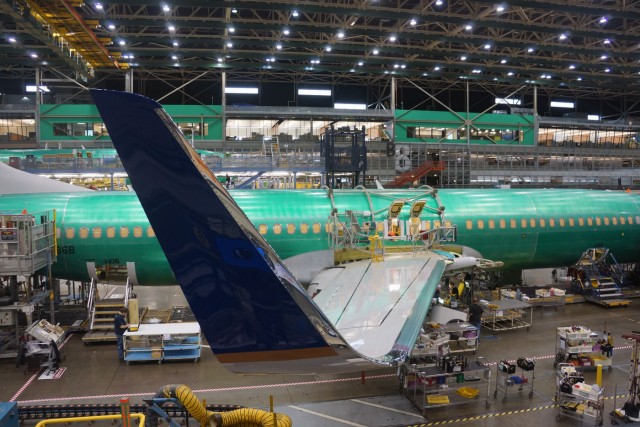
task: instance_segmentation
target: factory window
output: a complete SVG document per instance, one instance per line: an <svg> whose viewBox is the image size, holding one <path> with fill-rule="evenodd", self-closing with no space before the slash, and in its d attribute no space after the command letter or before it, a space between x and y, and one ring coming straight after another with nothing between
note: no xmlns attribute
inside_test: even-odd
<svg viewBox="0 0 640 427"><path fill-rule="evenodd" d="M129 235L130 231L128 227L120 227L120 233L119 233L121 238L127 238Z"/></svg>
<svg viewBox="0 0 640 427"><path fill-rule="evenodd" d="M610 222L608 217L604 217L604 225L607 226L609 225L609 221Z"/></svg>
<svg viewBox="0 0 640 427"><path fill-rule="evenodd" d="M617 217L612 217L611 220L613 225L618 225L618 221Z"/></svg>
<svg viewBox="0 0 640 427"><path fill-rule="evenodd" d="M504 219L500 219L499 222L499 226L501 229L505 229L506 227L506 221Z"/></svg>
<svg viewBox="0 0 640 427"><path fill-rule="evenodd" d="M526 228L527 226L527 220L523 218L520 222L521 228Z"/></svg>
<svg viewBox="0 0 640 427"><path fill-rule="evenodd" d="M570 227L574 227L575 226L575 222L574 218L569 218L568 221L568 223Z"/></svg>
<svg viewBox="0 0 640 427"><path fill-rule="evenodd" d="M531 218L529 222L531 228L535 228L536 226L536 220L533 218Z"/></svg>
<svg viewBox="0 0 640 427"><path fill-rule="evenodd" d="M148 226L146 230L147 237L151 238L155 237L155 233L151 226Z"/></svg>
<svg viewBox="0 0 640 427"><path fill-rule="evenodd" d="M482 220L477 220L477 225L478 229L482 230L483 228L484 230L484 221Z"/></svg>
<svg viewBox="0 0 640 427"><path fill-rule="evenodd" d="M473 228L473 221L471 220L467 220L466 222L466 226L467 230L472 230Z"/></svg>
<svg viewBox="0 0 640 427"><path fill-rule="evenodd" d="M539 223L540 227L544 228L546 226L546 222L544 218L541 218L539 221Z"/></svg>
<svg viewBox="0 0 640 427"><path fill-rule="evenodd" d="M259 224L258 229L260 234L262 235L266 235L268 231L268 228L266 224Z"/></svg>
<svg viewBox="0 0 640 427"><path fill-rule="evenodd" d="M114 238L115 236L115 227L111 226L106 228L106 237L109 238Z"/></svg>
<svg viewBox="0 0 640 427"><path fill-rule="evenodd" d="M302 234L307 234L309 230L309 225L305 223L302 223L300 226L300 230Z"/></svg>
<svg viewBox="0 0 640 427"><path fill-rule="evenodd" d="M280 224L274 224L273 226L273 230L276 235L277 235L281 234L282 230L282 225Z"/></svg>
<svg viewBox="0 0 640 427"><path fill-rule="evenodd" d="M97 238L95 239L101 238L102 234L102 230L101 227L94 227L92 232L93 236L93 238Z"/></svg>
<svg viewBox="0 0 640 427"><path fill-rule="evenodd" d="M88 238L89 230L87 227L82 227L80 228L79 229L79 238L84 239Z"/></svg>
<svg viewBox="0 0 640 427"><path fill-rule="evenodd" d="M600 217L596 217L595 220L597 226L599 226L603 223L602 222Z"/></svg>
<svg viewBox="0 0 640 427"><path fill-rule="evenodd" d="M588 219L587 217L587 224L590 226L594 225L593 224L593 218L589 217Z"/></svg>
<svg viewBox="0 0 640 427"><path fill-rule="evenodd" d="M559 223L560 227L564 227L565 225L565 220L564 218L560 218L559 221Z"/></svg>
<svg viewBox="0 0 640 427"><path fill-rule="evenodd" d="M510 222L510 228L516 228L517 224L516 226L517 223L515 219L511 219Z"/></svg>
<svg viewBox="0 0 640 427"><path fill-rule="evenodd" d="M626 225L626 218L624 217L620 217L620 224L622 225Z"/></svg>
<svg viewBox="0 0 640 427"><path fill-rule="evenodd" d="M287 233L290 234L294 234L296 230L296 228L294 224L287 224Z"/></svg>
<svg viewBox="0 0 640 427"><path fill-rule="evenodd" d="M135 226L133 229L133 235L135 238L139 238L142 237L143 233L143 230L141 226Z"/></svg>
<svg viewBox="0 0 640 427"><path fill-rule="evenodd" d="M71 239L74 238L75 233L75 229L71 227L69 227L65 229L65 236L67 239Z"/></svg>
<svg viewBox="0 0 640 427"><path fill-rule="evenodd" d="M488 220L488 226L490 229L494 229L495 227L495 221L493 219L489 219L491 220Z"/></svg>
<svg viewBox="0 0 640 427"><path fill-rule="evenodd" d="M554 218L550 218L549 221L549 226L552 228L556 227L555 226L555 220Z"/></svg>
<svg viewBox="0 0 640 427"><path fill-rule="evenodd" d="M584 226L584 220L581 216L579 219L578 217L578 222L579 226Z"/></svg>
<svg viewBox="0 0 640 427"><path fill-rule="evenodd" d="M320 223L314 223L312 226L312 230L314 234L316 234L320 233L321 229L321 227ZM377 227L377 231L382 231L379 229L383 228L383 224L384 223L380 222Z"/></svg>

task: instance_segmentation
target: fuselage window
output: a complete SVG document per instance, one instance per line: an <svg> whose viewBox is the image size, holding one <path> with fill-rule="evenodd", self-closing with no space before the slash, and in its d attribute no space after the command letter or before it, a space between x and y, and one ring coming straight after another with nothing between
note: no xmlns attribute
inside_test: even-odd
<svg viewBox="0 0 640 427"><path fill-rule="evenodd" d="M491 229L495 229L495 220L491 219L489 220L488 221L488 227Z"/></svg>
<svg viewBox="0 0 640 427"><path fill-rule="evenodd" d="M527 228L527 220L525 219L521 219L521 228Z"/></svg>
<svg viewBox="0 0 640 427"><path fill-rule="evenodd" d="M287 224L287 233L290 234L294 234L296 230L296 228L294 224Z"/></svg>
<svg viewBox="0 0 640 427"><path fill-rule="evenodd" d="M533 218L531 218L529 222L531 228L535 228L536 226L536 220Z"/></svg>
<svg viewBox="0 0 640 427"><path fill-rule="evenodd" d="M587 219L587 224L590 226L594 225L593 224L593 218L589 217Z"/></svg>
<svg viewBox="0 0 640 427"><path fill-rule="evenodd" d="M559 223L560 227L564 227L565 225L565 220L564 218L560 218L559 221Z"/></svg>
<svg viewBox="0 0 640 427"><path fill-rule="evenodd" d="M133 229L133 235L135 238L139 238L142 237L143 231L142 227L140 226L135 226Z"/></svg>
<svg viewBox="0 0 640 427"><path fill-rule="evenodd" d="M618 220L617 217L612 217L611 220L613 225L617 225L618 224Z"/></svg>
<svg viewBox="0 0 640 427"><path fill-rule="evenodd" d="M483 228L484 230L484 221L482 220L477 220L477 225L478 229L482 230Z"/></svg>
<svg viewBox="0 0 640 427"><path fill-rule="evenodd" d="M452 224L450 220L445 220L445 224L444 222L445 227L449 227L448 228L452 227Z"/></svg>
<svg viewBox="0 0 640 427"><path fill-rule="evenodd" d="M379 221L377 222L376 223L376 231L381 233L384 232L384 223L383 221ZM320 232L320 230L316 231L316 224L314 224L313 227L313 233L316 234Z"/></svg>
<svg viewBox="0 0 640 427"><path fill-rule="evenodd" d="M120 231L119 233L121 238L125 238L129 237L130 231L128 227L120 227Z"/></svg>
<svg viewBox="0 0 640 427"><path fill-rule="evenodd" d="M431 222L430 220L426 220L425 222L424 220L424 224L425 230L430 230L431 228Z"/></svg>
<svg viewBox="0 0 640 427"><path fill-rule="evenodd" d="M313 235L314 234L319 234L321 230L321 227L320 223L314 223L312 226ZM383 231L384 223L383 225L381 221L377 226L377 231L381 231L380 229L381 227Z"/></svg>
<svg viewBox="0 0 640 427"><path fill-rule="evenodd" d="M568 223L570 227L574 227L575 226L575 222L574 218L569 218L568 221Z"/></svg>
<svg viewBox="0 0 640 427"><path fill-rule="evenodd" d="M75 234L75 229L71 227L69 227L65 229L65 237L68 239L73 239Z"/></svg>
<svg viewBox="0 0 640 427"><path fill-rule="evenodd" d="M629 216L627 219L627 223L630 225L633 225L633 217Z"/></svg>
<svg viewBox="0 0 640 427"><path fill-rule="evenodd" d="M106 228L106 237L109 238L114 238L115 236L115 227L111 226Z"/></svg>
<svg viewBox="0 0 640 427"><path fill-rule="evenodd" d="M473 221L471 220L467 220L466 223L466 229L468 230L472 230L473 228Z"/></svg>
<svg viewBox="0 0 640 427"><path fill-rule="evenodd" d="M595 220L596 225L598 226L602 225L602 222L600 217L596 217Z"/></svg>
<svg viewBox="0 0 640 427"><path fill-rule="evenodd" d="M579 217L578 220L578 225L580 226L584 226L584 219L581 217Z"/></svg>
<svg viewBox="0 0 640 427"><path fill-rule="evenodd" d="M636 224L640 225L640 216L636 216L635 218L636 220Z"/></svg>
<svg viewBox="0 0 640 427"><path fill-rule="evenodd" d="M302 234L307 234L309 230L309 225L305 223L302 223L300 226L300 230Z"/></svg>
<svg viewBox="0 0 640 427"><path fill-rule="evenodd" d="M439 228L441 225L441 221L437 220L435 221L434 222L434 228Z"/></svg>
<svg viewBox="0 0 640 427"><path fill-rule="evenodd" d="M79 238L81 239L85 239L88 237L89 233L89 229L86 227L80 227L79 230Z"/></svg>
<svg viewBox="0 0 640 427"><path fill-rule="evenodd" d="M626 218L624 217L620 217L620 224L622 225L626 225Z"/></svg>
<svg viewBox="0 0 640 427"><path fill-rule="evenodd" d="M147 237L151 238L155 237L155 233L151 226L148 226L146 230Z"/></svg>
<svg viewBox="0 0 640 427"><path fill-rule="evenodd" d="M504 219L500 219L499 222L499 226L501 229L505 229L506 227L506 221Z"/></svg>
<svg viewBox="0 0 640 427"><path fill-rule="evenodd" d="M551 228L555 227L555 220L554 218L550 218L549 221L549 225Z"/></svg>
<svg viewBox="0 0 640 427"><path fill-rule="evenodd" d="M510 228L512 228L512 229L517 227L517 223L515 219L510 219Z"/></svg>
<svg viewBox="0 0 640 427"><path fill-rule="evenodd" d="M266 224L259 224L258 229L260 234L262 235L266 235L268 230L268 228Z"/></svg>
<svg viewBox="0 0 640 427"><path fill-rule="evenodd" d="M608 217L604 217L604 225L607 226L608 226L610 222Z"/></svg>
<svg viewBox="0 0 640 427"><path fill-rule="evenodd" d="M541 218L539 222L540 226L540 227L544 227L546 226L546 222L544 218Z"/></svg>
<svg viewBox="0 0 640 427"><path fill-rule="evenodd" d="M282 230L282 225L280 224L274 224L273 226L273 230L276 235L277 235L281 234Z"/></svg>
<svg viewBox="0 0 640 427"><path fill-rule="evenodd" d="M97 238L95 239L101 238L102 234L102 228L100 227L94 227L92 232L93 236L93 238Z"/></svg>
<svg viewBox="0 0 640 427"><path fill-rule="evenodd" d="M57 227L55 228L56 232L56 238L59 239L60 239L62 231L60 227Z"/></svg>

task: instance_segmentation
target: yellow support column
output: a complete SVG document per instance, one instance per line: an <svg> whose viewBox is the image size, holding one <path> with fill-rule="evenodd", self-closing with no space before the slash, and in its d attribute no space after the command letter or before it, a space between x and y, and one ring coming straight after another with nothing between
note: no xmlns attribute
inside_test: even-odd
<svg viewBox="0 0 640 427"><path fill-rule="evenodd" d="M596 374L596 384L600 387L602 387L602 365L598 365L597 367Z"/></svg>
<svg viewBox="0 0 640 427"><path fill-rule="evenodd" d="M379 262L384 260L382 242L378 234L368 237L370 244L370 248L373 262Z"/></svg>

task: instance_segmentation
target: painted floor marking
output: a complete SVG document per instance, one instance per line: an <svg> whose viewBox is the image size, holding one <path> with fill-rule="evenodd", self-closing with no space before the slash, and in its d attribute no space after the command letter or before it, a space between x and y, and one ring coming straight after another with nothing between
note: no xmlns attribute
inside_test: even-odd
<svg viewBox="0 0 640 427"><path fill-rule="evenodd" d="M405 411L390 407L382 405L364 401L359 399L349 399L353 402L354 402L374 407L382 409L387 411L399 413L410 416L423 419L424 417L421 415L414 413L416 412L411 412Z"/></svg>
<svg viewBox="0 0 640 427"><path fill-rule="evenodd" d="M313 415L317 416L334 421L347 425L357 427L368 427L365 425L356 423L346 420L334 417L314 411L313 411L293 405L289 405L288 407L294 409Z"/></svg>

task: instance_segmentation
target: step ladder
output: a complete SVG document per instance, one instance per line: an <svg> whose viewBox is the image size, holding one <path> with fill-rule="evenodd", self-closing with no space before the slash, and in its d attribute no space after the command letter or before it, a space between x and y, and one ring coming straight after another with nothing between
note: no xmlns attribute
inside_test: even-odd
<svg viewBox="0 0 640 427"><path fill-rule="evenodd" d="M100 299L98 294L97 281L93 280L90 285L87 307L88 311L88 317L87 321L88 329L82 339L85 344L95 342L113 342L117 341L114 329L114 318L121 308L128 305L128 300L132 290L131 282L127 278L127 283L124 290L124 293L112 294L107 298Z"/></svg>

